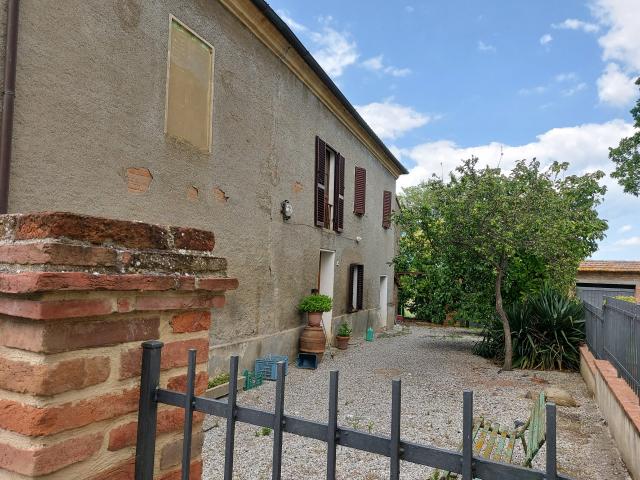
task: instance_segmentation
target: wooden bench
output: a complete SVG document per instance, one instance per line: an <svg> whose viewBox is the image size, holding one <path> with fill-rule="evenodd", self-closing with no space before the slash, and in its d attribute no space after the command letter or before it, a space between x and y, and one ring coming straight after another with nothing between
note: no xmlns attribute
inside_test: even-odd
<svg viewBox="0 0 640 480"><path fill-rule="evenodd" d="M482 418L475 420L472 432L474 457L479 457L505 463L513 463L513 453L517 440L521 440L524 451L524 458L523 465L530 468L533 460L545 442L546 436L546 419L545 412L546 398L542 391L534 401L529 418L525 424L517 428L506 427ZM452 480L460 478L459 474L449 472L443 473L437 469L432 476L431 480ZM462 451L461 445L458 451Z"/></svg>

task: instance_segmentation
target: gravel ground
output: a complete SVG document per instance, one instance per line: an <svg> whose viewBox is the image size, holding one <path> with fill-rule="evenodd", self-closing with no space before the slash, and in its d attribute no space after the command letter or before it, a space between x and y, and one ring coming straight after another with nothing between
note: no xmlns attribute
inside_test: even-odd
<svg viewBox="0 0 640 480"><path fill-rule="evenodd" d="M340 370L339 424L388 436L390 428L391 378L402 378L402 439L455 450L461 438L462 412L462 390L474 390L474 416L482 415L501 423L512 425L514 420L526 420L531 402L523 396L529 391L542 389L539 378L571 393L580 406L576 408L558 407L558 459L560 471L576 479L630 479L598 408L590 397L582 379L578 373L518 371L500 373L496 365L471 353L471 349L477 338L459 329L411 325L407 334L377 339L372 343L355 340L347 351L336 351L332 359L329 353L316 371L289 368L286 385L285 410L287 414L327 422L329 370ZM236 427L234 479L258 480L271 478L272 435L258 436L258 427L238 423ZM322 442L285 434L283 452L283 479L325 479L326 445ZM338 479L388 479L389 459L338 446L337 463ZM205 420L204 479L221 479L223 475L225 429L223 420L210 417ZM269 410L274 408L275 382L267 382L259 388L239 394L238 403ZM400 478L422 480L428 479L431 469L402 461ZM544 468L544 446L533 466Z"/></svg>

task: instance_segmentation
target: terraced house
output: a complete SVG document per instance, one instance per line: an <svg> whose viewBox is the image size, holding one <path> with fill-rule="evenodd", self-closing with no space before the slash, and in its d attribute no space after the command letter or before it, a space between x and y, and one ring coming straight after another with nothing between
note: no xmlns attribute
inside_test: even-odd
<svg viewBox="0 0 640 480"><path fill-rule="evenodd" d="M225 368L230 353L239 352L245 367L264 352L295 354L303 320L296 307L301 297L316 288L334 298L334 308L323 320L329 334L343 318L353 324L356 332L391 323L395 314L393 271L395 232L391 221L397 176L407 173L282 20L263 0L90 0L30 0L21 0L19 16L7 17L8 0L2 0L0 7L8 32L6 45L1 45L6 85L3 119L2 184L0 195L6 212L63 211L110 218L198 228L216 233L215 254L228 260L228 275L239 279L239 289L227 296L226 307L215 312L210 331L210 372Z"/></svg>

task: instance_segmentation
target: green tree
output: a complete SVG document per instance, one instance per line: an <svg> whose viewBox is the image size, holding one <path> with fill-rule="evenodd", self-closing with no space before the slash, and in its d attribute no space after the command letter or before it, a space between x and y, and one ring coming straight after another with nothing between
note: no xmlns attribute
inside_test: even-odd
<svg viewBox="0 0 640 480"><path fill-rule="evenodd" d="M617 147L609 149L609 157L616 165L616 170L610 175L617 179L619 184L623 186L625 193L630 193L636 196L640 196L640 97L635 106L631 111L634 121L634 126L637 130L633 135L622 139ZM640 78L638 78L635 83L640 86Z"/></svg>
<svg viewBox="0 0 640 480"><path fill-rule="evenodd" d="M606 190L598 183L605 173L597 172L579 176L567 175L568 163L556 163L541 171L539 161L518 161L511 172L505 173L498 168L478 168L478 158L463 161L447 181L434 178L416 187L406 189L402 198L403 207L396 220L402 230L400 254L396 265L407 270L426 273L427 277L435 271L444 275L452 298L448 300L458 308L474 308L482 310L486 306L480 299L493 298L494 313L501 319L504 332L505 370L512 369L512 350L510 324L504 309L504 294L513 290L518 293L538 289L550 278L556 286L568 290L575 280L578 264L597 249L597 241L603 238L608 224L598 217L596 209Z"/></svg>

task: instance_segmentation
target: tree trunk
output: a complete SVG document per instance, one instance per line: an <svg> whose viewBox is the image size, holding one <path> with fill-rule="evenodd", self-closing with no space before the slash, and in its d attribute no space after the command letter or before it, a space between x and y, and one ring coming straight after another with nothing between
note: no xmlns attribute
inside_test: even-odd
<svg viewBox="0 0 640 480"><path fill-rule="evenodd" d="M501 290L505 267L502 263L497 269L497 276L495 286L496 306L496 310L499 316L502 321L504 333L504 356L505 354L503 370L508 371L512 370L512 342L510 325L505 311L504 310Z"/></svg>

